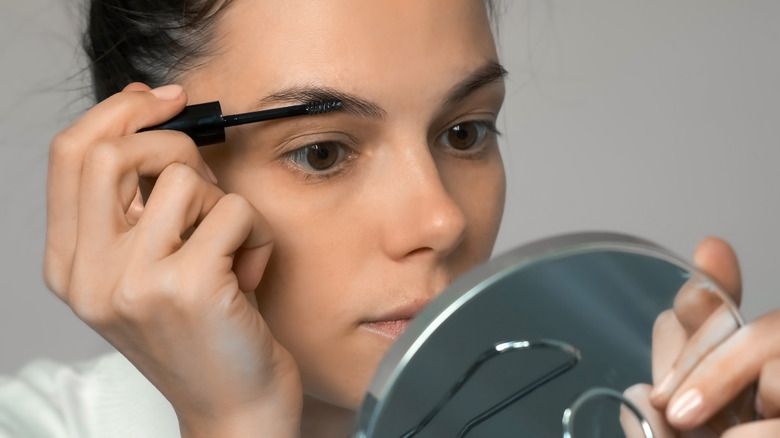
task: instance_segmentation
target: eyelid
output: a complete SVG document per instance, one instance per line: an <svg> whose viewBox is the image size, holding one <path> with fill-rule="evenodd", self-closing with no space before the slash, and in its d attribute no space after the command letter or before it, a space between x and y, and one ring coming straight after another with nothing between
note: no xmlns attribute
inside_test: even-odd
<svg viewBox="0 0 780 438"><path fill-rule="evenodd" d="M486 109L470 111L449 119L449 120L438 126L443 126L443 129L439 132L445 132L455 126L464 123L477 123L481 124L497 135L501 135L501 132L497 128L497 122L498 116L496 111Z"/></svg>
<svg viewBox="0 0 780 438"><path fill-rule="evenodd" d="M486 114L478 114L474 115L460 117L449 123L445 127L445 128L437 133L435 138L437 139L450 130L459 125L467 123L475 123L485 128L490 132L498 136L504 135L497 127L497 123L495 119L495 116Z"/></svg>
<svg viewBox="0 0 780 438"><path fill-rule="evenodd" d="M358 141L354 135L343 131L315 131L309 132L299 133L293 136L286 138L273 147L274 153L282 155L286 154L294 150L298 149L318 143L333 142L356 145Z"/></svg>

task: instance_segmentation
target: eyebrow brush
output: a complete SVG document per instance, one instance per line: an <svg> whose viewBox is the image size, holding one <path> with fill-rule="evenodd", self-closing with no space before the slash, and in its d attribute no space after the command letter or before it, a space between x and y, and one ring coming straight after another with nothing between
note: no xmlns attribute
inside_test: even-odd
<svg viewBox="0 0 780 438"><path fill-rule="evenodd" d="M168 121L152 127L146 128L140 131L161 130L174 130L186 133L192 138L197 146L202 146L225 142L225 128L239 125L295 116L322 114L342 109L342 103L338 101L309 102L302 104L253 112L224 116L219 101L186 106L183 111Z"/></svg>

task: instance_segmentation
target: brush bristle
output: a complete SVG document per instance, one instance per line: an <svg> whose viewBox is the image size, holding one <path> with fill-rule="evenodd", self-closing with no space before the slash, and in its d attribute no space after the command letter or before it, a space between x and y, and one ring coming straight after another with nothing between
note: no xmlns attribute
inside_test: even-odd
<svg viewBox="0 0 780 438"><path fill-rule="evenodd" d="M342 109L342 103L339 101L324 101L322 102L313 102L307 103L307 107L306 110L309 115L318 114L326 113Z"/></svg>

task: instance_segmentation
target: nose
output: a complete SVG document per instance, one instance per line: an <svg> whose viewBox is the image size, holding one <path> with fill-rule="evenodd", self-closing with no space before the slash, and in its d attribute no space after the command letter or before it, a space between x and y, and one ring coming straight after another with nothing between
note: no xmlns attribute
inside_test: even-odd
<svg viewBox="0 0 780 438"><path fill-rule="evenodd" d="M442 179L430 150L426 147L404 154L401 159L392 161L396 163L390 171L394 175L389 178L383 201L384 216L381 239L384 250L391 259L400 260L413 254L428 253L438 259L443 258L454 251L464 239L467 228L467 221L463 210L453 197Z"/></svg>

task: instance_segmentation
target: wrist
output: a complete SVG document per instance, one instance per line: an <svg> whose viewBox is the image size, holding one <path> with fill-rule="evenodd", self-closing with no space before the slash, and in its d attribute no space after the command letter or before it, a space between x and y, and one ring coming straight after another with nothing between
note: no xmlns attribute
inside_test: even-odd
<svg viewBox="0 0 780 438"><path fill-rule="evenodd" d="M301 410L301 403L294 406L283 407L279 405L254 407L246 407L242 409L228 412L194 415L178 415L181 438L246 438L261 437L300 438Z"/></svg>
<svg viewBox="0 0 780 438"><path fill-rule="evenodd" d="M202 418L195 421L178 421L182 438L244 438L263 437L300 438L300 416L265 415L259 414L249 417L232 415L215 420L206 420Z"/></svg>

